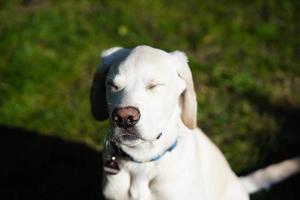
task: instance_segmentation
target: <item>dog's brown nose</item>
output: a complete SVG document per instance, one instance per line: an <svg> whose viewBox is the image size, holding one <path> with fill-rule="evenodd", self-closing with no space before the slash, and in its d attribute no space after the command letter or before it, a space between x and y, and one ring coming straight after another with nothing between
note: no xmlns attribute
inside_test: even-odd
<svg viewBox="0 0 300 200"><path fill-rule="evenodd" d="M122 128L126 128L134 126L139 120L140 118L140 113L138 109L134 107L130 106L126 107L120 107L115 109L112 114L112 118L113 122L115 122L118 127Z"/></svg>

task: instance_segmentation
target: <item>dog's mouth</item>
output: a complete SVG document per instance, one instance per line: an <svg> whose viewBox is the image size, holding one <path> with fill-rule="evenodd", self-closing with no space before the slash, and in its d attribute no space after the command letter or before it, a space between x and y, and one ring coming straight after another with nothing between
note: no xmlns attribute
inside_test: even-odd
<svg viewBox="0 0 300 200"><path fill-rule="evenodd" d="M125 128L127 129L123 129L120 136L122 140L129 141L133 141L141 139L142 141L142 138L138 136L138 134L136 130L132 128Z"/></svg>
<svg viewBox="0 0 300 200"><path fill-rule="evenodd" d="M110 134L109 139L112 142L117 144L121 144L129 146L133 146L138 144L144 141L144 139L140 137L137 130L133 128L121 128L123 129L119 129L112 131L114 132Z"/></svg>
<svg viewBox="0 0 300 200"><path fill-rule="evenodd" d="M134 128L123 128L121 129L116 129L111 133L109 135L108 139L112 142L118 144L132 147L142 143L148 142L152 142L159 139L162 135L162 133L159 133L156 138L150 139L146 139L140 136L139 131Z"/></svg>

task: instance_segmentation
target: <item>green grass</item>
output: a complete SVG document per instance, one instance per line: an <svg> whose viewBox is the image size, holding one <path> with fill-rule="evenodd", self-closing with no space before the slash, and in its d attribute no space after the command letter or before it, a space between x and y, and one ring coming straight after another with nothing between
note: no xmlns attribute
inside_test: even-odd
<svg viewBox="0 0 300 200"><path fill-rule="evenodd" d="M198 123L226 155L235 171L242 172L295 154L298 149L299 137L296 133L294 126L288 123L294 115L299 116L300 100L300 60L299 13L300 4L292 0L278 1L219 1L215 0L205 1L192 0L180 1L120 1L116 0L96 1L68 1L2 0L0 6L0 124L27 128L46 134L59 136L67 140L80 141L100 149L108 122L98 123L91 116L89 108L89 92L92 76L98 63L101 50L114 46L132 47L139 44L146 44L167 50L181 50L186 52L189 58L196 85L199 109L198 114ZM279 153L283 148L287 153Z"/></svg>

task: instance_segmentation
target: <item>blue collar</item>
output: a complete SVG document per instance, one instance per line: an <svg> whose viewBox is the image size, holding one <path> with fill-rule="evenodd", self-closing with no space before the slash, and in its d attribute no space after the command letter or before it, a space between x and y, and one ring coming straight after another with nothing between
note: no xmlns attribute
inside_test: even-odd
<svg viewBox="0 0 300 200"><path fill-rule="evenodd" d="M138 163L144 163L156 161L163 157L167 152L171 152L177 145L178 143L178 139L176 139L174 143L168 148L160 154L159 154L148 160L140 161L142 160L137 160L125 152L120 148L118 147L114 144L113 145L113 149L114 147L117 151L115 152L119 152L122 157L127 159L133 162Z"/></svg>

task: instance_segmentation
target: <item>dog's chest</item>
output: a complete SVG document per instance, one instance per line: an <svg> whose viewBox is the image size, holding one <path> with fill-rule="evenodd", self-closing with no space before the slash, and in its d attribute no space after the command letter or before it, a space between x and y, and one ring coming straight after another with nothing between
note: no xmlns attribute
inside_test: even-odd
<svg viewBox="0 0 300 200"><path fill-rule="evenodd" d="M151 190L150 183L152 179L156 176L155 169L154 171L155 165L152 163L146 163L148 164L144 164L144 166L140 164L135 164L130 168L130 172L131 184L129 189L129 193L133 200L134 199L152 199L151 196L153 195Z"/></svg>
<svg viewBox="0 0 300 200"><path fill-rule="evenodd" d="M112 175L106 174L106 180L104 183L104 195L109 199L139 199L148 200L153 199L153 191L151 191L151 182L156 176L157 171L155 170L156 166L152 163L147 163L143 164L128 162L130 163L124 163L120 164L120 170L118 174Z"/></svg>

